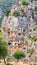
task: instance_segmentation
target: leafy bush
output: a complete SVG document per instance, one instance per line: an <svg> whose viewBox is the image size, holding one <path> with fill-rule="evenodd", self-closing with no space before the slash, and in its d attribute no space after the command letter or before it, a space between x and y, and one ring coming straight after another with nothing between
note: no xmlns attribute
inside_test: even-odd
<svg viewBox="0 0 37 65"><path fill-rule="evenodd" d="M37 6L35 6L35 11L37 11Z"/></svg>
<svg viewBox="0 0 37 65"><path fill-rule="evenodd" d="M32 50L29 50L30 55L32 55L34 53L34 49L30 49Z"/></svg>
<svg viewBox="0 0 37 65"><path fill-rule="evenodd" d="M25 53L24 52L20 50L16 50L13 55L14 58L18 60L24 57L25 57Z"/></svg>
<svg viewBox="0 0 37 65"><path fill-rule="evenodd" d="M27 37L32 40L37 41L37 38L35 37L33 37L30 35Z"/></svg>
<svg viewBox="0 0 37 65"><path fill-rule="evenodd" d="M29 4L30 3L26 2L26 0L22 0L22 4L28 6Z"/></svg>
<svg viewBox="0 0 37 65"><path fill-rule="evenodd" d="M37 38L33 37L32 39L35 41L37 41Z"/></svg>
<svg viewBox="0 0 37 65"><path fill-rule="evenodd" d="M8 61L6 65L11 65Z"/></svg>
<svg viewBox="0 0 37 65"><path fill-rule="evenodd" d="M6 16L8 16L10 12L10 9L7 9L5 13Z"/></svg>
<svg viewBox="0 0 37 65"><path fill-rule="evenodd" d="M35 28L32 30L36 31L36 28Z"/></svg>
<svg viewBox="0 0 37 65"><path fill-rule="evenodd" d="M13 16L17 17L18 16L21 14L17 11L14 11Z"/></svg>

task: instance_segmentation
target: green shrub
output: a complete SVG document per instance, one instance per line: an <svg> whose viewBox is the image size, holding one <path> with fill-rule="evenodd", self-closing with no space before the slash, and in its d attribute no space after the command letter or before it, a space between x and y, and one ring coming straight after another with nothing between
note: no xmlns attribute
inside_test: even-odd
<svg viewBox="0 0 37 65"><path fill-rule="evenodd" d="M37 41L37 38L35 37L33 37L30 35L27 37L32 40Z"/></svg>
<svg viewBox="0 0 37 65"><path fill-rule="evenodd" d="M8 61L6 65L11 65Z"/></svg>
<svg viewBox="0 0 37 65"><path fill-rule="evenodd" d="M24 52L20 50L16 50L13 55L14 58L18 60L24 57L25 57L25 53Z"/></svg>
<svg viewBox="0 0 37 65"><path fill-rule="evenodd" d="M22 0L22 4L28 6L29 4L30 3L26 2L26 0Z"/></svg>
<svg viewBox="0 0 37 65"><path fill-rule="evenodd" d="M21 14L17 11L14 11L13 16L17 17L18 16Z"/></svg>
<svg viewBox="0 0 37 65"><path fill-rule="evenodd" d="M35 6L35 11L37 11L37 6Z"/></svg>
<svg viewBox="0 0 37 65"><path fill-rule="evenodd" d="M37 38L33 37L33 40L36 41L37 41Z"/></svg>
<svg viewBox="0 0 37 65"><path fill-rule="evenodd" d="M30 55L32 55L34 53L34 49L30 49L32 50L29 50Z"/></svg>
<svg viewBox="0 0 37 65"><path fill-rule="evenodd" d="M6 16L8 16L10 12L10 9L7 9L5 13Z"/></svg>
<svg viewBox="0 0 37 65"><path fill-rule="evenodd" d="M36 29L37 28L32 29L35 31Z"/></svg>

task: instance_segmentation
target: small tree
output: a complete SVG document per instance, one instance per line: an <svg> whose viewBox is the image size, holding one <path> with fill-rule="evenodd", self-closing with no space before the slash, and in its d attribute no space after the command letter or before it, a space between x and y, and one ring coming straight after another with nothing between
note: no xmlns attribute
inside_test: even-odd
<svg viewBox="0 0 37 65"><path fill-rule="evenodd" d="M2 59L3 58L5 63L6 63L5 60L5 59L8 54L8 47L6 42L1 38L0 39L0 59Z"/></svg>
<svg viewBox="0 0 37 65"><path fill-rule="evenodd" d="M13 56L16 60L17 58L17 61L22 58L25 57L25 53L23 51L19 50L18 50L14 52Z"/></svg>

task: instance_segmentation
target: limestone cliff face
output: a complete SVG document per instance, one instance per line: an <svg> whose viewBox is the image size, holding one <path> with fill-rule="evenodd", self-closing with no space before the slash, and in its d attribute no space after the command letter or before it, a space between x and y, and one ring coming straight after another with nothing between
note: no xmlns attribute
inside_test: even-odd
<svg viewBox="0 0 37 65"><path fill-rule="evenodd" d="M8 18L6 15L4 18L2 24L2 31L7 35L9 36L6 37L10 36L11 38L12 34L11 36L12 32L17 33L16 36L19 32L20 33L24 34L23 33L26 35L27 34L28 35L29 33L30 35L33 30L36 26L35 24L37 23L33 21L35 20L32 19L32 12L33 8L31 11L31 3L30 5L30 9L28 4L28 6L25 5L24 6L20 0L18 4L13 6L10 13L9 12ZM35 26L35 27L34 28L34 26ZM31 32L30 31L31 29ZM8 34L9 34L10 35L8 35Z"/></svg>

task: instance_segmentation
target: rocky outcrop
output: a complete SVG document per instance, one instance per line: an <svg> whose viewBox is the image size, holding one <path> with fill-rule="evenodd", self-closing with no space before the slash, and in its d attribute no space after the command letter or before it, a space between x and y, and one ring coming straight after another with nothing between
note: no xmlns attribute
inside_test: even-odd
<svg viewBox="0 0 37 65"><path fill-rule="evenodd" d="M12 7L11 12L9 14L9 15L4 17L3 22L2 22L2 32L3 32L3 35L4 37L7 41L10 46L9 48L12 55L12 51L15 51L16 49L19 49L24 51L26 55L25 59L27 59L28 58L28 61L32 62L32 61L35 62L35 60L34 59L36 58L34 57L34 59L31 58L33 57L32 55L37 53L36 48L35 48L35 45L37 43L37 25L36 25L36 21L32 18L32 11L33 11L33 8L31 7L31 4L29 4L28 6L27 5L23 5L21 1L13 7ZM34 51L32 52L32 51ZM30 5L30 6L29 5ZM29 8L30 7L30 8Z"/></svg>

